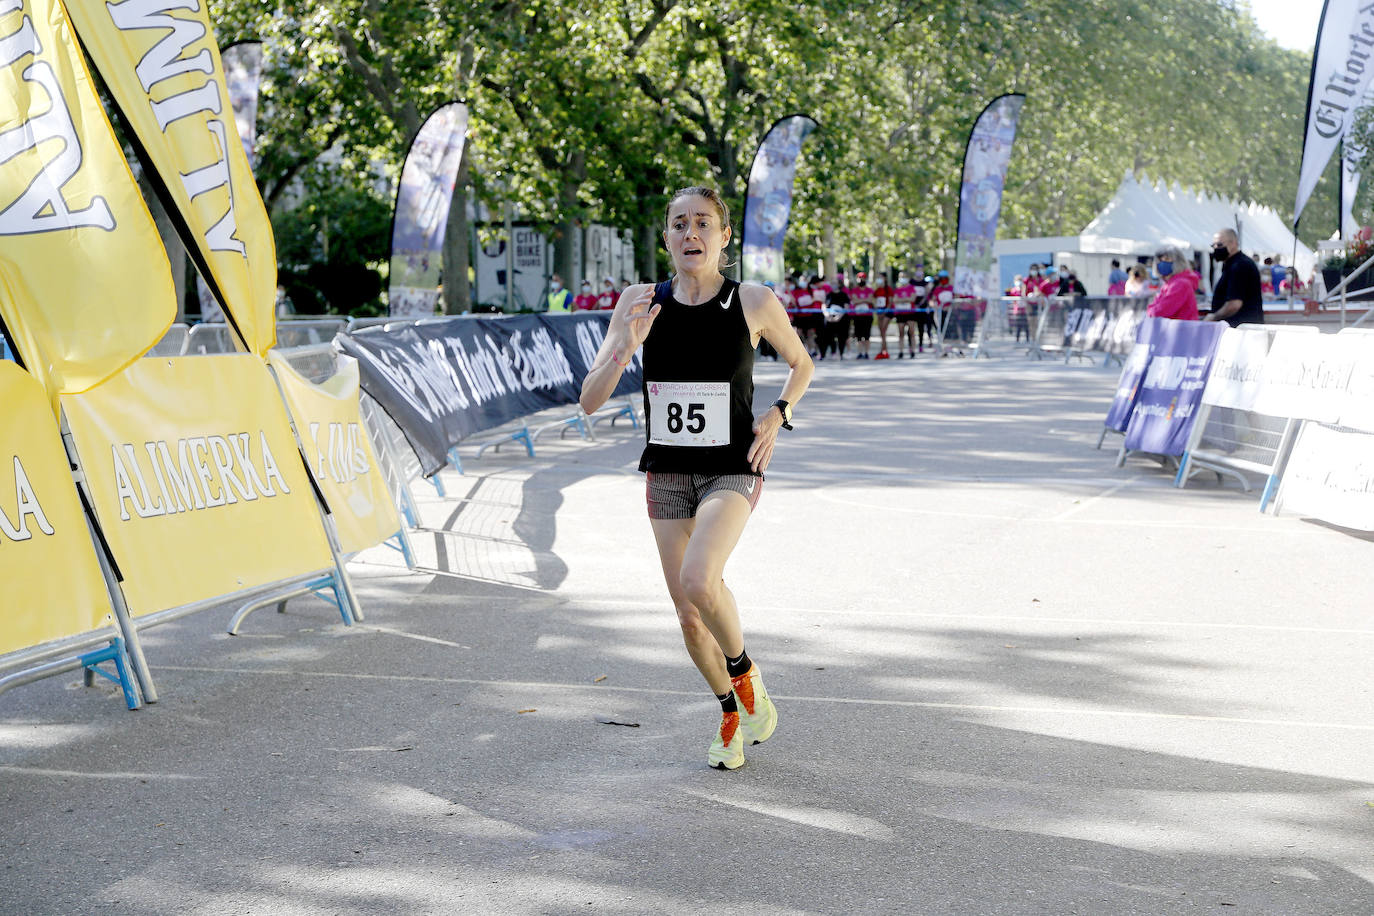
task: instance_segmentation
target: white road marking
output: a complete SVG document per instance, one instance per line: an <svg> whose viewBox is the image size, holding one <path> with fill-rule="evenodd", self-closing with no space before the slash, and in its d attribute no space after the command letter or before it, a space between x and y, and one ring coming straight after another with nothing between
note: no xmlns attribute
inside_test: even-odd
<svg viewBox="0 0 1374 916"><path fill-rule="evenodd" d="M0 764L0 771L32 775L66 778L84 778L104 780L135 779L151 781L163 780L174 781L185 781L202 780L208 777L183 774L136 772L91 772L10 765Z"/></svg>
<svg viewBox="0 0 1374 916"><path fill-rule="evenodd" d="M398 636L418 641L440 645L447 647L462 649L471 649L471 646L465 645L434 637L412 633L387 627L363 624L358 624L357 629Z"/></svg>

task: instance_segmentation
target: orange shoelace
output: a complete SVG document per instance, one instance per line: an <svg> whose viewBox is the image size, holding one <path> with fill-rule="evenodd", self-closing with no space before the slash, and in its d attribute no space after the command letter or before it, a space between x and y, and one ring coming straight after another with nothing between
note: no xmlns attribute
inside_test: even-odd
<svg viewBox="0 0 1374 916"><path fill-rule="evenodd" d="M752 716L755 712L755 698L750 673L746 672L745 674L732 678L732 687L737 699L747 713Z"/></svg>
<svg viewBox="0 0 1374 916"><path fill-rule="evenodd" d="M727 746L733 741L739 725L739 714L736 712L728 712L723 714L722 722L720 732L722 742Z"/></svg>

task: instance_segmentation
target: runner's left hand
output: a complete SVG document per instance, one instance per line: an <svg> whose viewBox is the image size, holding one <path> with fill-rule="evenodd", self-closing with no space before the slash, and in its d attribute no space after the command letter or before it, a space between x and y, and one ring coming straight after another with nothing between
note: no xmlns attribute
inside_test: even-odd
<svg viewBox="0 0 1374 916"><path fill-rule="evenodd" d="M775 407L770 407L768 411L755 423L752 430L755 437L747 455L752 470L759 473L763 472L768 466L782 421L781 412Z"/></svg>

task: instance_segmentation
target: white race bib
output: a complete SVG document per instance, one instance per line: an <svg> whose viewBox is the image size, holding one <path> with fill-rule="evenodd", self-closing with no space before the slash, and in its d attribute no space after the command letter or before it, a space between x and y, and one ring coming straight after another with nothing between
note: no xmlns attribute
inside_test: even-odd
<svg viewBox="0 0 1374 916"><path fill-rule="evenodd" d="M886 297L878 296L880 297L876 297L875 302L877 308L881 309L885 307L887 303Z"/></svg>
<svg viewBox="0 0 1374 916"><path fill-rule="evenodd" d="M684 447L707 447L728 445L730 441L730 384L726 382L651 382L647 386L650 404L649 442L653 444Z"/></svg>

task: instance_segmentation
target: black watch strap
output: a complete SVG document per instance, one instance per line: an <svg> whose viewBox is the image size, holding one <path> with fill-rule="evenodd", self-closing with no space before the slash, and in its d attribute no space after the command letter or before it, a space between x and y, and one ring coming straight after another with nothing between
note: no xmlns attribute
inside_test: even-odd
<svg viewBox="0 0 1374 916"><path fill-rule="evenodd" d="M790 422L790 406L789 402L783 399L779 399L774 402L774 406L778 408L782 417L782 429L794 430Z"/></svg>

